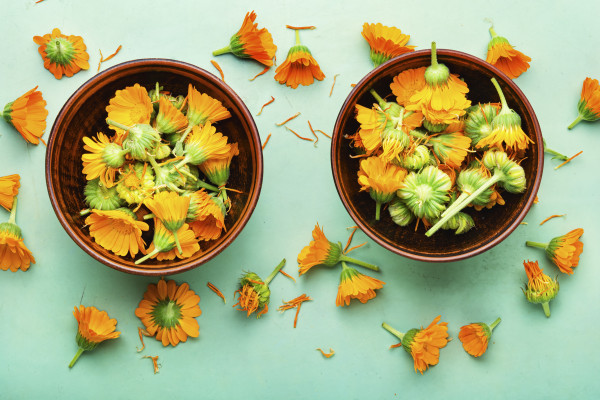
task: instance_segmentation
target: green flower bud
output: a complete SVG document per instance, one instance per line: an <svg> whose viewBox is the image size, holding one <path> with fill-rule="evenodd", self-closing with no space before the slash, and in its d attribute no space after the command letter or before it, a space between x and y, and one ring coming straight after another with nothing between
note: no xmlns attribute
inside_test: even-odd
<svg viewBox="0 0 600 400"><path fill-rule="evenodd" d="M115 209L123 205L123 201L119 196L116 186L108 188L101 182L99 178L88 181L84 189L85 203L92 209L96 209L106 211Z"/></svg>
<svg viewBox="0 0 600 400"><path fill-rule="evenodd" d="M425 119L423 122L423 127L432 133L436 133L443 132L448 126L448 124L433 124L427 120Z"/></svg>
<svg viewBox="0 0 600 400"><path fill-rule="evenodd" d="M388 210L393 221L395 223L400 226L407 226L415 217L408 207L404 204L402 200L396 197L389 205Z"/></svg>
<svg viewBox="0 0 600 400"><path fill-rule="evenodd" d="M486 104L480 104L470 107L468 111L468 115L465 124L465 134L472 140L472 146L476 146L480 140L488 136L492 131L492 122L498 114L498 108L488 103Z"/></svg>
<svg viewBox="0 0 600 400"><path fill-rule="evenodd" d="M171 153L171 150L168 144L159 144L156 148L155 155L155 159L160 160L167 158Z"/></svg>
<svg viewBox="0 0 600 400"><path fill-rule="evenodd" d="M102 152L102 159L107 166L111 168L120 168L125 162L125 156L130 150L125 150L119 145L115 143L108 143L104 148Z"/></svg>
<svg viewBox="0 0 600 400"><path fill-rule="evenodd" d="M439 217L442 211L446 208L445 204L449 199L449 191L452 185L451 181L448 175L436 167L428 166L418 173L412 172L404 179L404 187L398 190L397 194L418 218L425 218L428 220L433 220Z"/></svg>
<svg viewBox="0 0 600 400"><path fill-rule="evenodd" d="M456 183L462 193L470 194L473 193L487 182L488 178L482 174L480 170L476 169L468 169L461 171L457 178ZM471 200L470 204L481 206L484 206L489 203L493 190L490 188L487 189ZM455 229L454 227L449 229Z"/></svg>
<svg viewBox="0 0 600 400"><path fill-rule="evenodd" d="M147 152L152 153L157 144L161 140L160 135L156 130L149 125L145 124L136 124L128 130L128 135L123 141L123 148L130 151L130 153L133 159L141 161L145 161Z"/></svg>
<svg viewBox="0 0 600 400"><path fill-rule="evenodd" d="M468 231L475 226L475 224L471 216L463 212L459 212L453 216L441 226L441 229L448 230L454 230L456 235L462 234Z"/></svg>
<svg viewBox="0 0 600 400"><path fill-rule="evenodd" d="M428 165L437 165L435 159L429 150L426 145L418 145L412 152L399 155L398 157L392 160L394 164L409 170L419 170Z"/></svg>

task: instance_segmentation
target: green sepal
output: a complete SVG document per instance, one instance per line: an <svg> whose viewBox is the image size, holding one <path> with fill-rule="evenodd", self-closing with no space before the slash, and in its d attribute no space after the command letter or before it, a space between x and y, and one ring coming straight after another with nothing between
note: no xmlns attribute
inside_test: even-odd
<svg viewBox="0 0 600 400"><path fill-rule="evenodd" d="M65 38L59 37L57 38L53 38L46 43L46 50L45 48L46 57L53 63L58 65L65 66L70 65L74 58L76 52L72 43Z"/></svg>
<svg viewBox="0 0 600 400"><path fill-rule="evenodd" d="M177 304L173 299L166 297L156 303L151 313L153 322L157 325L164 329L173 328L179 325L182 313L181 312L181 305Z"/></svg>
<svg viewBox="0 0 600 400"><path fill-rule="evenodd" d="M99 178L97 178L87 182L84 189L85 203L92 209L94 209L106 211L113 210L123 205L123 200L120 196L117 189L118 185L108 188L101 182Z"/></svg>
<svg viewBox="0 0 600 400"><path fill-rule="evenodd" d="M251 285L253 289L258 295L259 304L259 308L262 308L269 303L270 295L270 289L266 283L254 283L257 282L264 282L260 276L253 272L247 272L240 280L240 287L247 285L245 284Z"/></svg>
<svg viewBox="0 0 600 400"><path fill-rule="evenodd" d="M441 63L438 63L437 60L436 43L432 41L431 54L432 63L425 71L425 80L429 86L439 86L447 83L447 82L450 77L450 72L447 66Z"/></svg>
<svg viewBox="0 0 600 400"><path fill-rule="evenodd" d="M121 146L115 143L108 143L104 148L102 152L102 159L107 166L115 169L120 168L125 162L125 156L129 151L124 150Z"/></svg>
<svg viewBox="0 0 600 400"><path fill-rule="evenodd" d="M135 124L128 132L127 136L123 141L123 148L126 150L130 150L130 154L133 159L141 161L147 160L147 154L148 152L152 153L157 144L161 141L160 134L153 127L147 124Z"/></svg>
<svg viewBox="0 0 600 400"><path fill-rule="evenodd" d="M448 124L434 124L429 121L425 119L423 122L423 127L432 133L439 133L444 131L448 126Z"/></svg>
<svg viewBox="0 0 600 400"><path fill-rule="evenodd" d="M89 351L93 350L97 347L100 342L95 342L89 341L81 335L79 331L78 331L76 335L76 342L79 348L83 349L85 351Z"/></svg>
<svg viewBox="0 0 600 400"><path fill-rule="evenodd" d="M391 59L391 57L383 53L375 51L376 50L371 49L370 53L370 57L373 63L374 67L377 67L382 64Z"/></svg>
<svg viewBox="0 0 600 400"><path fill-rule="evenodd" d="M12 126L12 106L14 102L13 100L5 105L2 115L6 122L10 123Z"/></svg>
<svg viewBox="0 0 600 400"><path fill-rule="evenodd" d="M413 328L415 329L411 329L405 333L401 341L402 346L405 351L412 356L411 349L412 344L414 340L415 335L421 331L421 329Z"/></svg>
<svg viewBox="0 0 600 400"><path fill-rule="evenodd" d="M541 291L536 291L530 288L528 284L522 289L528 302L535 304L546 303L555 298L559 291L560 287L558 280L550 278L549 282L547 282L547 286Z"/></svg>
<svg viewBox="0 0 600 400"><path fill-rule="evenodd" d="M445 204L449 199L449 191L452 185L448 175L436 167L428 166L418 173L412 172L405 178L403 187L397 191L397 194L418 218L425 218L429 220L433 220L439 217L442 212L446 208Z"/></svg>
<svg viewBox="0 0 600 400"><path fill-rule="evenodd" d="M509 41L504 37L500 36L495 36L489 41L488 46L488 50L489 50L493 47L500 44L506 44L510 45Z"/></svg>
<svg viewBox="0 0 600 400"><path fill-rule="evenodd" d="M506 129L510 129L514 127L521 127L521 117L517 113L510 109L503 109L492 121L492 130L503 128Z"/></svg>
<svg viewBox="0 0 600 400"><path fill-rule="evenodd" d="M439 228L446 230L454 230L456 235L465 233L475 226L473 218L468 214L461 212L459 212L454 215Z"/></svg>
<svg viewBox="0 0 600 400"><path fill-rule="evenodd" d="M0 223L0 233L3 234L9 234L16 237L18 239L22 239L22 233L20 227L13 223L9 222L2 222L4 223Z"/></svg>
<svg viewBox="0 0 600 400"><path fill-rule="evenodd" d="M587 106L587 102L585 99L581 99L578 104L578 111L581 118L581 119L592 122L597 120L600 119L600 114L598 114L594 113L592 109Z"/></svg>
<svg viewBox="0 0 600 400"><path fill-rule="evenodd" d="M472 146L476 146L479 141L489 135L492 131L492 121L498 114L498 109L490 104L488 103L482 105L480 104L473 106L468 109L468 115L465 122L465 133L471 140Z"/></svg>
<svg viewBox="0 0 600 400"><path fill-rule="evenodd" d="M435 159L428 148L424 145L419 145L409 154L402 154L398 157L392 160L392 163L398 166L414 171L419 170L423 168L428 165L436 165Z"/></svg>
<svg viewBox="0 0 600 400"><path fill-rule="evenodd" d="M486 183L488 179L487 177L483 175L479 169L465 169L459 173L456 182L456 184L462 193L470 194L474 192ZM488 204L493 193L492 188L487 188L469 203L479 206L484 206Z"/></svg>

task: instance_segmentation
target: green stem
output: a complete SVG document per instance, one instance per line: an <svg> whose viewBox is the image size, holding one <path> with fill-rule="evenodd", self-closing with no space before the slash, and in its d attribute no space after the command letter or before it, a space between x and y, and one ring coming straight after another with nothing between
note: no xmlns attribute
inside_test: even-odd
<svg viewBox="0 0 600 400"><path fill-rule="evenodd" d="M571 123L568 127L569 130L573 129L573 127L577 125L577 124L583 120L583 118L581 114L580 113L573 123Z"/></svg>
<svg viewBox="0 0 600 400"><path fill-rule="evenodd" d="M465 192L462 192L456 199L441 215L443 217L453 210L455 208L465 199L469 196L469 194Z"/></svg>
<svg viewBox="0 0 600 400"><path fill-rule="evenodd" d="M498 36L493 26L492 25L489 29L490 34L492 38L494 38Z"/></svg>
<svg viewBox="0 0 600 400"><path fill-rule="evenodd" d="M339 259L339 261L352 263L372 270L375 271L379 271L379 267L375 265L358 260L347 256L348 255L342 254Z"/></svg>
<svg viewBox="0 0 600 400"><path fill-rule="evenodd" d="M135 261L134 265L138 265L160 252L161 251L156 248L150 253L149 253L143 257Z"/></svg>
<svg viewBox="0 0 600 400"><path fill-rule="evenodd" d="M432 42L431 49L431 66L436 67L437 67L438 63L437 61L436 42Z"/></svg>
<svg viewBox="0 0 600 400"><path fill-rule="evenodd" d="M299 32L299 30L295 30L295 45L301 45L300 37Z"/></svg>
<svg viewBox="0 0 600 400"><path fill-rule="evenodd" d="M108 118L107 117L106 122L107 124L111 125L129 132L132 128L123 124L117 122Z"/></svg>
<svg viewBox="0 0 600 400"><path fill-rule="evenodd" d="M148 220L153 218L156 216L152 213L148 214L147 214L143 216L143 218L144 220Z"/></svg>
<svg viewBox="0 0 600 400"><path fill-rule="evenodd" d="M381 205L383 205L379 202L376 202L376 209L375 220L378 221L380 220Z"/></svg>
<svg viewBox="0 0 600 400"><path fill-rule="evenodd" d="M548 244L541 243L537 242L530 241L526 241L526 246L533 247L535 247L545 249L547 248Z"/></svg>
<svg viewBox="0 0 600 400"><path fill-rule="evenodd" d="M19 198L15 197L13 202L13 206L12 206L8 223L15 224L16 226L16 211L18 200L18 199Z"/></svg>
<svg viewBox="0 0 600 400"><path fill-rule="evenodd" d="M545 316L549 318L551 314L550 313L549 302L544 302L540 304L542 305L545 315L547 315Z"/></svg>
<svg viewBox="0 0 600 400"><path fill-rule="evenodd" d="M379 96L377 92L373 89L368 90L377 101L378 102L380 107L383 108L384 108L387 103L384 99Z"/></svg>
<svg viewBox="0 0 600 400"><path fill-rule="evenodd" d="M225 47L214 51L213 50L212 55L215 56L221 55L223 54L232 52L231 46L229 45Z"/></svg>
<svg viewBox="0 0 600 400"><path fill-rule="evenodd" d="M382 325L382 327L395 336L400 340L402 340L405 334L393 328L389 325L387 323L383 322Z"/></svg>
<svg viewBox="0 0 600 400"><path fill-rule="evenodd" d="M557 158L562 161L566 161L568 160L568 156L562 154L554 150L544 147L544 152L550 154L554 156L553 158Z"/></svg>
<svg viewBox="0 0 600 400"><path fill-rule="evenodd" d="M91 212L90 208L82 210L79 212L80 216L84 216L90 214Z"/></svg>
<svg viewBox="0 0 600 400"><path fill-rule="evenodd" d="M69 365L69 368L72 368L78 359L84 351L84 349L80 347L79 347L77 352L72 360Z"/></svg>
<svg viewBox="0 0 600 400"><path fill-rule="evenodd" d="M179 239L178 238L177 231L175 230L173 231L171 231L174 237L177 248L178 251L181 256L183 254Z"/></svg>
<svg viewBox="0 0 600 400"><path fill-rule="evenodd" d="M506 99L496 79L493 77L491 80L499 95L501 102L502 106L502 110L501 111L508 109L508 107Z"/></svg>
<svg viewBox="0 0 600 400"><path fill-rule="evenodd" d="M198 186L199 186L208 190L210 190L214 192L218 192L221 190L215 186L212 185L207 183L204 181L199 179L197 182Z"/></svg>
<svg viewBox="0 0 600 400"><path fill-rule="evenodd" d="M282 269L286 262L286 259L284 258L265 280L264 282L267 286L268 285L281 269Z"/></svg>
<svg viewBox="0 0 600 400"><path fill-rule="evenodd" d="M501 322L501 318L499 316L493 323L489 325L490 331L491 333L495 327Z"/></svg>
<svg viewBox="0 0 600 400"><path fill-rule="evenodd" d="M173 150L173 154L177 156L182 156L183 154L183 143L190 131L192 130L193 126L192 124L188 124L187 128L186 129L182 135L177 141Z"/></svg>

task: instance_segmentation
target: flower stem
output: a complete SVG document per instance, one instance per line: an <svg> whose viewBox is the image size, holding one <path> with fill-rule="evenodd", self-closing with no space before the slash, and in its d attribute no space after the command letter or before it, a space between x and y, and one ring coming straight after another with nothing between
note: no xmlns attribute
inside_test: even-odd
<svg viewBox="0 0 600 400"><path fill-rule="evenodd" d="M111 119L107 118L106 121L107 124L111 125L129 132L131 129L131 127L125 125L117 122Z"/></svg>
<svg viewBox="0 0 600 400"><path fill-rule="evenodd" d="M178 231L175 230L171 231L174 237L178 252L181 256L183 254L180 242L178 237L177 232Z"/></svg>
<svg viewBox="0 0 600 400"><path fill-rule="evenodd" d="M344 254L342 254L339 259L339 261L352 263L372 270L375 271L379 271L379 267L375 265L364 262L347 256Z"/></svg>
<svg viewBox="0 0 600 400"><path fill-rule="evenodd" d="M197 182L197 184L201 187L215 192L219 192L221 190L218 188L217 187L205 182L205 181L199 179Z"/></svg>
<svg viewBox="0 0 600 400"><path fill-rule="evenodd" d="M383 205L379 202L376 202L376 211L375 220L378 221L380 220L381 205Z"/></svg>
<svg viewBox="0 0 600 400"><path fill-rule="evenodd" d="M549 318L551 314L552 313L550 313L549 302L544 302L540 304L542 305L545 315Z"/></svg>
<svg viewBox="0 0 600 400"><path fill-rule="evenodd" d="M501 318L499 316L493 323L489 325L490 331L490 332L493 331L494 328L501 322Z"/></svg>
<svg viewBox="0 0 600 400"><path fill-rule="evenodd" d="M544 249L546 249L546 248L548 244L541 243L537 242L530 241L526 241L526 246L532 247L536 247Z"/></svg>
<svg viewBox="0 0 600 400"><path fill-rule="evenodd" d="M212 53L213 56L216 56L232 52L231 46L229 45L225 47L214 51Z"/></svg>
<svg viewBox="0 0 600 400"><path fill-rule="evenodd" d="M562 161L566 161L568 160L568 156L562 154L556 151L551 149L544 146L544 152L554 156L553 158L556 158Z"/></svg>
<svg viewBox="0 0 600 400"><path fill-rule="evenodd" d="M188 126L182 135L177 141L173 150L173 154L177 156L182 156L183 154L183 143L189 133L192 129L194 125L188 124Z"/></svg>
<svg viewBox="0 0 600 400"><path fill-rule="evenodd" d="M79 347L77 352L72 360L69 365L69 368L72 368L80 356L84 351L84 349L80 347Z"/></svg>
<svg viewBox="0 0 600 400"><path fill-rule="evenodd" d="M570 130L580 122L584 119L580 113L577 118L568 126L569 131Z"/></svg>
<svg viewBox="0 0 600 400"><path fill-rule="evenodd" d="M383 322L382 325L382 327L395 336L399 339L402 340L405 334L393 328L389 325L387 323Z"/></svg>
<svg viewBox="0 0 600 400"><path fill-rule="evenodd" d="M267 286L268 285L281 269L282 269L286 262L286 259L284 258L265 280L264 282Z"/></svg>
<svg viewBox="0 0 600 400"><path fill-rule="evenodd" d="M496 79L493 77L491 80L499 95L501 102L502 106L502 110L501 111L508 109L508 107L506 99Z"/></svg>
<svg viewBox="0 0 600 400"><path fill-rule="evenodd" d="M432 42L431 49L431 66L435 67L438 65L437 58L436 46L436 42Z"/></svg>
<svg viewBox="0 0 600 400"><path fill-rule="evenodd" d="M300 37L299 32L299 30L295 30L295 45L301 45Z"/></svg>
<svg viewBox="0 0 600 400"><path fill-rule="evenodd" d="M79 212L80 216L84 216L90 214L91 212L92 211L88 208L89 209L84 209Z"/></svg>
<svg viewBox="0 0 600 400"><path fill-rule="evenodd" d="M493 26L492 25L489 29L490 34L492 38L494 38L498 36Z"/></svg>
<svg viewBox="0 0 600 400"><path fill-rule="evenodd" d="M160 251L160 250L156 248L150 253L149 253L143 257L135 261L134 265L138 265L155 255L159 253Z"/></svg>
<svg viewBox="0 0 600 400"><path fill-rule="evenodd" d="M8 223L15 224L16 226L16 211L18 199L19 198L15 197L13 202L13 206L12 206Z"/></svg>
<svg viewBox="0 0 600 400"><path fill-rule="evenodd" d="M153 218L156 216L152 213L148 214L147 214L143 216L143 218L144 220L148 220Z"/></svg>
<svg viewBox="0 0 600 400"><path fill-rule="evenodd" d="M370 89L369 91L374 98L376 99L379 104L379 105L381 108L385 107L386 102L385 101L384 99L379 96L377 92L373 89Z"/></svg>

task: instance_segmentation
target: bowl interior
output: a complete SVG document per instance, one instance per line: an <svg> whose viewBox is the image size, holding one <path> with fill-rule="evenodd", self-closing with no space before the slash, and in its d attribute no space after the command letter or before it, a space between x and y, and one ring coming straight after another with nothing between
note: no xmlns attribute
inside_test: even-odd
<svg viewBox="0 0 600 400"><path fill-rule="evenodd" d="M80 87L65 104L56 119L49 138L46 160L46 171L47 185L52 205L61 224L74 241L85 251L99 261L121 271L146 275L162 275L184 271L195 267L212 258L232 242L246 223L255 207L261 189L263 165L258 131L251 115L240 98L228 86L208 72L192 65L172 60L148 59L123 63L100 73ZM200 243L201 250L191 258L166 261L149 260L137 267L129 257L120 257L96 244L90 236L83 217L78 212L86 207L83 194L86 179L82 172L83 136L93 137L98 132L112 135L105 122L107 116L106 107L116 91L137 83L149 90L153 89L156 82L175 95L187 95L189 82L202 93L206 93L222 102L232 116L215 124L218 130L228 137L228 142L238 142L240 154L233 158L228 186L242 193L230 193L232 208L225 219L226 229L219 239ZM152 239L145 236L147 246Z"/></svg>
<svg viewBox="0 0 600 400"><path fill-rule="evenodd" d="M534 142L527 151L527 158L521 163L527 178L527 190L521 194L501 193L507 204L476 212L467 211L474 219L476 227L465 234L455 235L453 231L440 230L429 238L424 235L426 230L422 223L415 232L415 222L406 227L400 227L391 220L387 211L383 209L380 221L375 221L375 204L368 193L361 191L357 180L360 158L350 158L353 153L349 139L344 136L356 133L360 127L355 118L355 105L359 104L368 108L375 102L369 91L373 87L382 97L390 95L390 101L394 101L389 85L397 74L405 70L430 65L431 50L420 50L394 59L378 67L361 80L346 99L335 124L331 154L334 179L341 200L354 221L375 241L389 250L416 260L429 261L455 261L478 254L496 245L511 233L520 223L532 204L539 187L543 165L542 135L535 113L522 91L505 75L493 66L474 56L451 50L437 50L438 61L445 64L453 74L458 74L467 84L470 90L467 96L473 103L499 102L499 97L490 80L494 76L501 86L509 106L521 116L523 129Z"/></svg>

